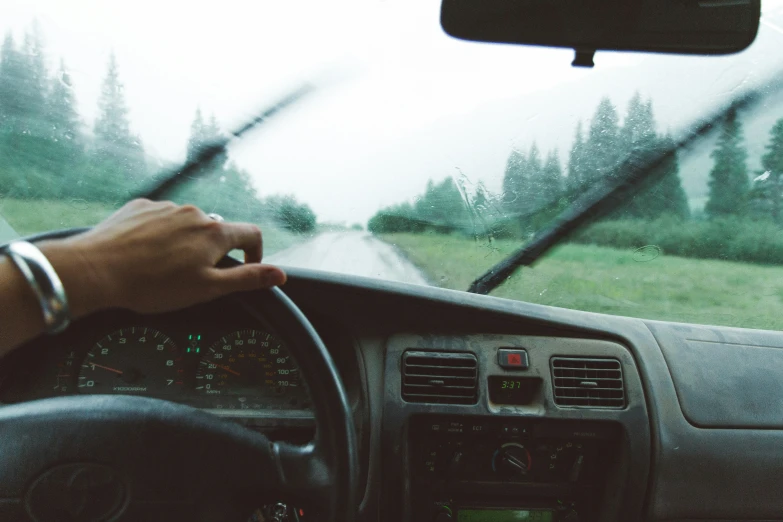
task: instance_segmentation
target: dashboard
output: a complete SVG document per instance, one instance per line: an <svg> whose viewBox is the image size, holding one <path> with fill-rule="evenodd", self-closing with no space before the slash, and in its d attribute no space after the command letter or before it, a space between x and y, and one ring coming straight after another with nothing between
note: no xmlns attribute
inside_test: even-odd
<svg viewBox="0 0 783 522"><path fill-rule="evenodd" d="M362 492L360 522L498 522L524 520L559 522L710 520L780 520L783 504L774 485L783 481L780 450L783 445L783 403L775 399L783 392L783 337L780 333L649 321L553 308L489 297L292 269L284 289L313 324L329 350L343 379L356 424ZM274 325L261 323L228 298L174 313L145 316L114 310L87 317L56 337L43 336L7 356L0 365L0 403L15 403L61 395L108 393L144 395L184 403L293 442L307 443L315 432L308 388L286 346L276 338Z"/></svg>
<svg viewBox="0 0 783 522"><path fill-rule="evenodd" d="M11 403L63 395L118 394L142 396L163 399L227 415L246 416L259 415L308 418L312 417L307 387L286 345L265 325L261 325L229 299L173 313L140 316L126 311L105 312L75 324L65 334L50 338L43 337L25 350L18 350L17 360L9 360L0 385L0 402Z"/></svg>

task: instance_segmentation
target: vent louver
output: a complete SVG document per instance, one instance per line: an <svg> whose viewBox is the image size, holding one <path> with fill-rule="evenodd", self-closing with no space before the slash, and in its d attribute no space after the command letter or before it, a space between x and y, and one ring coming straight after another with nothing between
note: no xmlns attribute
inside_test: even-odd
<svg viewBox="0 0 783 522"><path fill-rule="evenodd" d="M551 361L551 367L554 399L556 404L562 406L592 407L601 408L622 408L625 404L624 388L621 363L617 360L609 358L575 358L553 357Z"/></svg>
<svg viewBox="0 0 783 522"><path fill-rule="evenodd" d="M477 400L477 360L474 354L459 352L409 351L403 353L402 366L402 398L409 402L419 402L447 404L475 404Z"/></svg>

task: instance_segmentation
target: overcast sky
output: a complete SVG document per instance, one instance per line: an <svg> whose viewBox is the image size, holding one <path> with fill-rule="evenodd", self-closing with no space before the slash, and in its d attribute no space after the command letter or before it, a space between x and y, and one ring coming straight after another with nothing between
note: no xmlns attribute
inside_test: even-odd
<svg viewBox="0 0 783 522"><path fill-rule="evenodd" d="M482 180L492 189L499 190L506 158L512 146L527 149L535 139L543 149L558 147L565 161L576 121L589 118L602 95L609 95L622 111L635 90L654 100L660 130L676 130L783 65L783 0L763 2L764 18L757 42L746 53L717 59L634 54L598 53L594 70L571 68L571 51L469 43L449 38L439 26L439 0L320 0L187 2L173 1L4 0L0 5L0 31L12 30L18 39L35 18L42 25L52 69L61 56L72 72L81 116L91 126L109 52L116 54L129 105L132 128L141 135L148 154L165 161L181 161L196 106L215 114L226 130L304 79L328 78L323 89L247 139L231 152L235 160L250 171L261 194L292 193L312 206L322 221L365 222L379 207L414 198L430 179L462 174L470 185Z"/></svg>

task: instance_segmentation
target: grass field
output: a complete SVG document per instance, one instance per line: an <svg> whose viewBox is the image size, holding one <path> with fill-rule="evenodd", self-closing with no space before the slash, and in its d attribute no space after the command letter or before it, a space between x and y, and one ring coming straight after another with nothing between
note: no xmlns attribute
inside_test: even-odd
<svg viewBox="0 0 783 522"><path fill-rule="evenodd" d="M44 231L74 227L88 226L96 224L116 209L108 204L89 202L82 200L63 201L53 200L24 200L8 198L0 199L0 214L17 233L22 236ZM270 254L282 250L307 239L272 224L261 224L263 233L265 254Z"/></svg>
<svg viewBox="0 0 783 522"><path fill-rule="evenodd" d="M663 255L656 257L638 252L586 245L561 245L531 268L523 268L490 295L554 306L611 314L662 320L776 330L783 330L783 267L773 267L721 261L689 259ZM494 241L492 245L458 236L399 234L381 236L386 241L399 247L437 286L464 291L475 278L518 247L520 243L513 241Z"/></svg>

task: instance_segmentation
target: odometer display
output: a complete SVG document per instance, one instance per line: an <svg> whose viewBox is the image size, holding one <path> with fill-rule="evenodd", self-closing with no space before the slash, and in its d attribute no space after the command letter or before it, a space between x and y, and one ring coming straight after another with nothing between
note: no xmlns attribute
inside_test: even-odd
<svg viewBox="0 0 783 522"><path fill-rule="evenodd" d="M248 329L233 332L222 337L206 350L198 363L195 388L200 394L215 397L211 402L218 408L259 409L271 406L302 408L307 407L307 393L304 389L300 380L299 370L286 348L276 336L259 330Z"/></svg>

